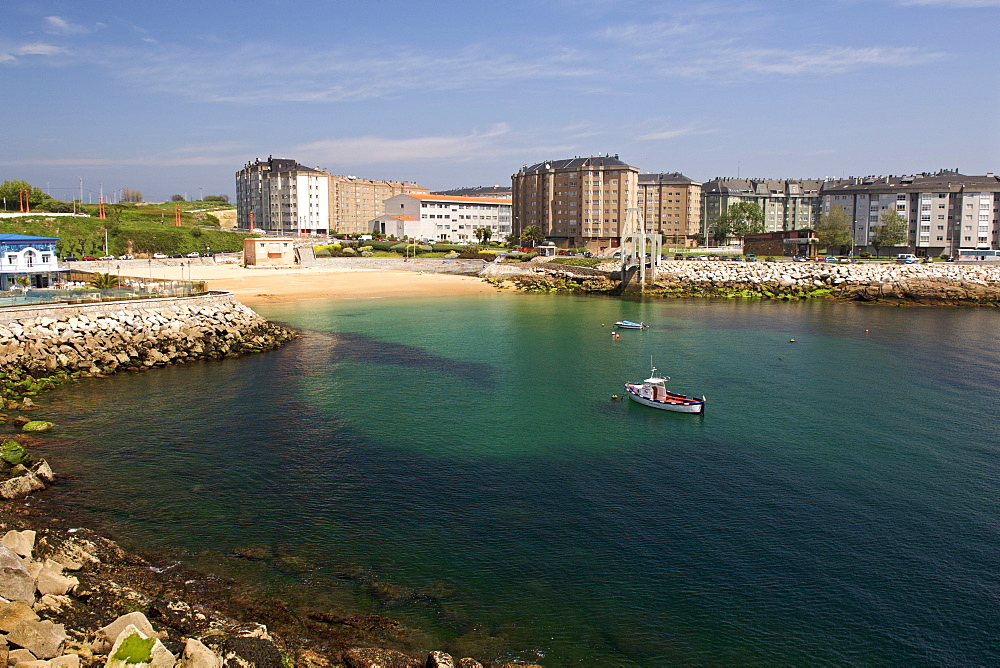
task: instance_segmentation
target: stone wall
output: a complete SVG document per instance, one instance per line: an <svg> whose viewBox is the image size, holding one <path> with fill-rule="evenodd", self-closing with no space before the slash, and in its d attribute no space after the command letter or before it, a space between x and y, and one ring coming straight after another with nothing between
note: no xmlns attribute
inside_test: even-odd
<svg viewBox="0 0 1000 668"><path fill-rule="evenodd" d="M942 263L904 265L884 262L843 264L819 262L760 262L752 263L717 261L667 261L657 271L657 284L723 287L751 287L798 288L812 286L830 288L834 294L846 298L866 300L897 299L927 303L957 303L1000 304L1000 267L995 266Z"/></svg>
<svg viewBox="0 0 1000 668"><path fill-rule="evenodd" d="M203 296L101 303L97 304L8 308L0 310L0 371L16 376L20 372L48 375L55 372L112 372L121 368L143 368L202 358L215 358L276 348L291 338L294 333L268 321L236 300L231 293L215 292Z"/></svg>

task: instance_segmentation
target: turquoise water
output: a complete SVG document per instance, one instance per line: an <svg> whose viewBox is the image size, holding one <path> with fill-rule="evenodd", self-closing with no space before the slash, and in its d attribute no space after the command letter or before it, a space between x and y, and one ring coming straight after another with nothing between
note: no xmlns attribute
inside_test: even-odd
<svg viewBox="0 0 1000 668"><path fill-rule="evenodd" d="M478 297L310 302L261 308L262 314L304 330L302 338L277 353L85 382L60 392L54 415L62 434L47 447L57 470L72 477L57 492L119 537L220 570L233 569L284 596L307 598L314 607L346 605L393 616L426 630L433 646L484 658L519 658L552 666L753 663L985 664L998 662L1000 492L995 394L1000 378L997 313L984 310L902 309L816 302L804 304L620 300L502 293ZM625 382L648 376L650 356L677 392L708 396L705 416L671 414L615 399ZM273 555L262 562L233 566L227 552L248 544L263 544ZM611 337L614 320L645 320L652 328Z"/></svg>

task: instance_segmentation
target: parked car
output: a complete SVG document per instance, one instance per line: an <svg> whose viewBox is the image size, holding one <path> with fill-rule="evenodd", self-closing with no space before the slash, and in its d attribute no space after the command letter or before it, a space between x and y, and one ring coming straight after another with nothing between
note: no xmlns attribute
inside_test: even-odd
<svg viewBox="0 0 1000 668"><path fill-rule="evenodd" d="M826 256L824 260L826 262L831 263L835 263L839 262L839 258L835 256Z"/></svg>
<svg viewBox="0 0 1000 668"><path fill-rule="evenodd" d="M843 256L839 258L839 262L842 263L853 263L857 262L856 258L855 258L848 256Z"/></svg>
<svg viewBox="0 0 1000 668"><path fill-rule="evenodd" d="M201 255L197 252L189 252L186 257L191 258L197 258Z"/></svg>
<svg viewBox="0 0 1000 668"><path fill-rule="evenodd" d="M104 261L108 261L116 259L115 256L110 255L106 255L98 258L99 260Z"/></svg>
<svg viewBox="0 0 1000 668"><path fill-rule="evenodd" d="M805 262L809 259L805 256L795 256L791 259L795 262Z"/></svg>
<svg viewBox="0 0 1000 668"><path fill-rule="evenodd" d="M207 251L201 255L204 257L213 257L215 256L215 252L209 251ZM589 254L586 256L589 257Z"/></svg>
<svg viewBox="0 0 1000 668"><path fill-rule="evenodd" d="M151 256L155 259L166 259L168 256L166 254L160 253L155 253Z"/></svg>
<svg viewBox="0 0 1000 668"><path fill-rule="evenodd" d="M135 257L131 254L124 254L119 256L118 257L119 260L131 260Z"/></svg>
<svg viewBox="0 0 1000 668"><path fill-rule="evenodd" d="M171 258L183 258L183 255L179 253L175 253L168 256Z"/></svg>
<svg viewBox="0 0 1000 668"><path fill-rule="evenodd" d="M749 262L756 262L758 257L754 254L747 254L746 257L746 261Z"/></svg>
<svg viewBox="0 0 1000 668"><path fill-rule="evenodd" d="M775 258L771 256L767 256L764 261L767 262L775 262L777 261L776 258Z"/></svg>
<svg viewBox="0 0 1000 668"><path fill-rule="evenodd" d="M916 262L917 258L912 254L898 254L896 260L897 263L906 264L911 264Z"/></svg>
<svg viewBox="0 0 1000 668"><path fill-rule="evenodd" d="M72 256L67 256L63 258L64 263L65 262L72 262L79 261L79 258Z"/></svg>
<svg viewBox="0 0 1000 668"><path fill-rule="evenodd" d="M87 261L96 261L98 258L94 256L83 255L82 260Z"/></svg>

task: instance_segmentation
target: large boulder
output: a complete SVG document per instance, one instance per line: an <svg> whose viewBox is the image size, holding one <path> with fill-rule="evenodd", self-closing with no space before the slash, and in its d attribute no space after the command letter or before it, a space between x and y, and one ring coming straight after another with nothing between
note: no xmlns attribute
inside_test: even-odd
<svg viewBox="0 0 1000 668"><path fill-rule="evenodd" d="M10 601L20 601L31 605L34 601L34 594L35 590L34 579L27 568L19 557L7 547L0 546L0 596Z"/></svg>
<svg viewBox="0 0 1000 668"><path fill-rule="evenodd" d="M15 499L22 498L34 492L45 488L45 485L37 476L30 472L26 472L25 474L0 482L0 498L9 499Z"/></svg>
<svg viewBox="0 0 1000 668"><path fill-rule="evenodd" d="M7 637L8 642L30 651L34 656L44 659L50 659L61 655L64 644L67 638L64 625L55 623L50 620L35 621L25 620L18 624Z"/></svg>
<svg viewBox="0 0 1000 668"><path fill-rule="evenodd" d="M31 558L36 536L36 532L32 530L19 531L9 530L0 540L0 545L6 547L16 554L27 559Z"/></svg>
<svg viewBox="0 0 1000 668"><path fill-rule="evenodd" d="M149 638L157 636L150 623L143 613L139 612L131 612L118 618L106 626L98 630L98 637L105 640L110 643L115 643L123 631L130 626L138 630L142 634L144 638Z"/></svg>
<svg viewBox="0 0 1000 668"><path fill-rule="evenodd" d="M187 638L180 664L180 668L222 668L222 658L200 641L194 638Z"/></svg>
<svg viewBox="0 0 1000 668"><path fill-rule="evenodd" d="M27 620L38 622L39 618L30 605L22 601L12 601L0 605L0 631L9 633L15 629L20 623Z"/></svg>
<svg viewBox="0 0 1000 668"><path fill-rule="evenodd" d="M174 668L176 658L166 648L158 638L148 636L129 623L120 633L111 649L105 668Z"/></svg>
<svg viewBox="0 0 1000 668"><path fill-rule="evenodd" d="M49 431L55 427L55 424L51 422L38 420L32 420L22 426L22 431L27 432L44 432Z"/></svg>

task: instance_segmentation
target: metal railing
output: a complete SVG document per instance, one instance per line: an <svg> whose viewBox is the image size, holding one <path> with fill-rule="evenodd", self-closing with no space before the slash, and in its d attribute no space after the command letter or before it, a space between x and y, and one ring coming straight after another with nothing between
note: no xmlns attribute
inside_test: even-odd
<svg viewBox="0 0 1000 668"><path fill-rule="evenodd" d="M123 276L117 276L114 287L97 287L91 282L97 274L78 270L70 270L62 273L62 279L51 287L43 288L27 286L14 286L6 291L0 291L0 307L19 306L56 303L79 304L152 298L193 296L208 293L207 284L202 281L186 281Z"/></svg>

